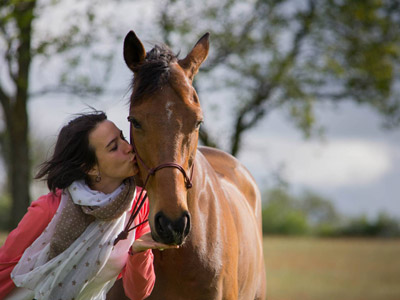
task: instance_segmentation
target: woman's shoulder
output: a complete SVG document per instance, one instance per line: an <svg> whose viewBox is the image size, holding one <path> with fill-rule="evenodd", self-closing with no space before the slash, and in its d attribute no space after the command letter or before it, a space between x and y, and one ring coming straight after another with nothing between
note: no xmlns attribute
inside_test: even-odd
<svg viewBox="0 0 400 300"><path fill-rule="evenodd" d="M40 204L56 202L59 204L63 190L57 188L55 192L50 192L41 196L36 200L31 203L33 204Z"/></svg>
<svg viewBox="0 0 400 300"><path fill-rule="evenodd" d="M40 197L30 205L27 212L14 230L10 232L0 252L0 262L7 262L12 261L17 262L19 258L28 246L32 244L40 235L47 226L56 212L60 203L62 191L58 190L54 193L49 193Z"/></svg>
<svg viewBox="0 0 400 300"><path fill-rule="evenodd" d="M57 209L59 205L61 200L61 196L63 191L60 189L58 189L54 192L50 192L47 194L40 196L37 200L33 201L30 208L41 208L53 215Z"/></svg>

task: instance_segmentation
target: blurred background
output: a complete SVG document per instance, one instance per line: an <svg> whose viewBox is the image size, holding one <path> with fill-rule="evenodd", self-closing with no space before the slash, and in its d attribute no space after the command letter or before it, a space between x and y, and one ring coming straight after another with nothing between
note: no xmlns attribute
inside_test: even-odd
<svg viewBox="0 0 400 300"><path fill-rule="evenodd" d="M32 180L39 164L51 154L59 129L78 113L88 111L92 107L103 111L129 136L128 115L129 86L133 76L124 63L122 55L123 37L133 29L149 51L155 43L165 43L183 58L205 32L211 32L210 54L194 81L206 117L200 136L201 144L220 148L239 158L253 174L263 194L263 225L269 299L400 299L400 265L397 261L400 250L400 130L400 2L396 0L206 0L202 1L186 0L107 1L103 0L3 0L0 4L0 214L1 245L8 231L18 224L30 202L48 191L43 183Z"/></svg>

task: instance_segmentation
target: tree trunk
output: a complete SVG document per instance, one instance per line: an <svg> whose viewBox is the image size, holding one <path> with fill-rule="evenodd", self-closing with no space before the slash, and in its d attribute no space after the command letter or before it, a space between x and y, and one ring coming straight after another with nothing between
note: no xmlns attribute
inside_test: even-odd
<svg viewBox="0 0 400 300"><path fill-rule="evenodd" d="M29 190L30 182L30 164L28 144L28 119L26 109L26 99L21 101L23 103L17 103L17 107L15 107L11 117L9 131L9 149L11 150L9 154L9 161L8 165L10 190L12 199L11 219L9 225L10 229L15 227L24 215L30 202ZM25 107L21 108L25 102Z"/></svg>
<svg viewBox="0 0 400 300"><path fill-rule="evenodd" d="M27 108L29 84L29 73L31 61L31 42L33 13L36 4L36 0L28 0L26 1L17 1L14 10L14 15L19 32L17 54L17 60L18 70L15 75L14 80L16 87L16 91L15 96L10 98L7 120L7 126L9 142L9 158L8 167L10 182L9 182L12 201L10 228L14 228L25 214L30 202L29 190L30 184L30 158L28 144L28 117Z"/></svg>

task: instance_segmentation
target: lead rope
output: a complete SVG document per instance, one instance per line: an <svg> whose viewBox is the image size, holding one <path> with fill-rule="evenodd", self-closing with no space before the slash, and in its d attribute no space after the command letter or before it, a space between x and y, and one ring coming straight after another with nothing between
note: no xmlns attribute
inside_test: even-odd
<svg viewBox="0 0 400 300"><path fill-rule="evenodd" d="M114 247L120 240L124 240L127 239L129 232L133 230L139 226L144 224L149 220L147 219L136 225L130 228L134 220L139 213L144 203L147 198L147 192L142 199L141 199L144 189L143 187L138 198L142 200L141 201L137 201L130 217L123 231L122 230L114 241ZM140 203L139 205L137 204Z"/></svg>

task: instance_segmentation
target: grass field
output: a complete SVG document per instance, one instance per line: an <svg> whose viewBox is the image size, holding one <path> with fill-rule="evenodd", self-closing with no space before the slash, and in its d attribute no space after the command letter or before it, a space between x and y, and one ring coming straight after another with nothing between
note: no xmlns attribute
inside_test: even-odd
<svg viewBox="0 0 400 300"><path fill-rule="evenodd" d="M267 272L268 300L281 300L285 299L308 300L334 299L347 300L369 300L376 299L385 300L400 300L400 240L370 239L326 239L275 237L264 238L264 249Z"/></svg>
<svg viewBox="0 0 400 300"><path fill-rule="evenodd" d="M265 237L264 242L265 261L267 272L268 300L371 300L375 299L384 300L400 300L400 240L387 239L330 239L283 237ZM6 236L4 233L0 233L0 245L2 245Z"/></svg>

